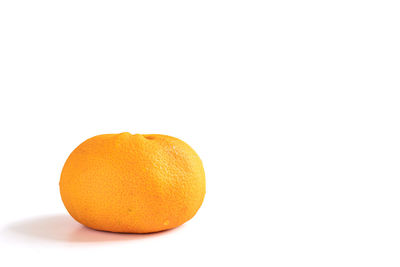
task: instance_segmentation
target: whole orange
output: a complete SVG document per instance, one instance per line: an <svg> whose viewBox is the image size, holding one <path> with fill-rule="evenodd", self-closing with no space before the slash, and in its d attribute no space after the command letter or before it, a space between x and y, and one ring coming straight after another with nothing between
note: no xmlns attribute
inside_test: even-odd
<svg viewBox="0 0 400 267"><path fill-rule="evenodd" d="M181 140L170 136L153 134L148 135L132 134L126 132L119 134L106 134L93 137L80 144L69 156L63 168L60 181L60 191L63 202L71 216L84 225L94 229L114 232L143 233L155 232L173 228L183 224L194 216L202 204L205 194L205 175L201 159L191 147Z"/></svg>

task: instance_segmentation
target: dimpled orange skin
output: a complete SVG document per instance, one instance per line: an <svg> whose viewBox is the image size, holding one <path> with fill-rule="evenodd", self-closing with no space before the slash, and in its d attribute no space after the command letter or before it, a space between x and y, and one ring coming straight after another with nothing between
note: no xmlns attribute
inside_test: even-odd
<svg viewBox="0 0 400 267"><path fill-rule="evenodd" d="M201 159L191 147L179 139L170 136L153 134L146 135L122 133L98 135L87 140L77 147L69 156L63 168L60 181L60 191L63 202L70 215L79 222L88 227L98 230L129 233L146 233L162 231L176 227L191 219L196 213L202 204L205 194L205 175Z"/></svg>

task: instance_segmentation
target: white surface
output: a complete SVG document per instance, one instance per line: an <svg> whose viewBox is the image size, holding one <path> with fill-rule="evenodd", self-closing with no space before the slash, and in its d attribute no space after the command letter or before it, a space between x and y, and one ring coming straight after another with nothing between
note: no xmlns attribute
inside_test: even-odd
<svg viewBox="0 0 400 267"><path fill-rule="evenodd" d="M0 266L232 266L399 266L400 232L400 125L400 78L400 7L398 1L84 1L6 1L0 1L0 100L1 127L0 138L0 238ZM69 153L86 138L103 133L115 133L125 131L136 133L160 133L175 136L188 142L202 158L206 169L207 193L203 206L193 220L176 230L152 235L120 235L96 232L83 228L68 216L59 197L58 182L62 167Z"/></svg>

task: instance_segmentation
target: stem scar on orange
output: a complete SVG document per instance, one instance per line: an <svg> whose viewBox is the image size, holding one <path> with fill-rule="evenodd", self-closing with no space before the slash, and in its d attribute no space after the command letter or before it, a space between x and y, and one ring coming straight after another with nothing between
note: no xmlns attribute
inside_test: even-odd
<svg viewBox="0 0 400 267"><path fill-rule="evenodd" d="M202 204L205 194L205 175L201 159L191 147L184 142L176 138L164 135L153 134L145 135L125 133L118 134L106 134L93 137L80 144L69 156L62 170L60 182L60 191L62 200L66 208L72 217L82 224L94 229L114 232L137 233L144 233L155 232L173 228L183 224L194 216Z"/></svg>

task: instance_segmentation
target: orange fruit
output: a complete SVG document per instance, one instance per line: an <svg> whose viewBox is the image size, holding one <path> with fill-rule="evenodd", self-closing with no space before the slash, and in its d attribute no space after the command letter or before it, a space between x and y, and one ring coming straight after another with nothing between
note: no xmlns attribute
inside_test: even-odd
<svg viewBox="0 0 400 267"><path fill-rule="evenodd" d="M106 134L93 137L80 144L69 156L63 168L60 181L60 192L64 205L72 217L82 224L94 229L114 232L141 233L155 232L173 228L183 224L194 216L202 204L205 194L205 175L201 159L191 147L181 140L170 136L153 134L145 135L125 133L119 134Z"/></svg>

